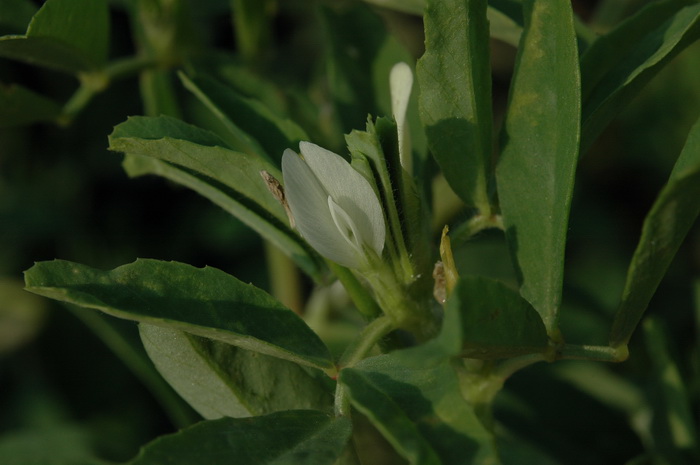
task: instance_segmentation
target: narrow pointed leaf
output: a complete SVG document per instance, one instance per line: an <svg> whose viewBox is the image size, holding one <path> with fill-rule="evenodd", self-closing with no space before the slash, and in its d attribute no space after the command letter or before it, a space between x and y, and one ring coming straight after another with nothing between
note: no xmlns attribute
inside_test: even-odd
<svg viewBox="0 0 700 465"><path fill-rule="evenodd" d="M445 312L455 312L460 314L462 333L462 356L469 358L486 359L506 358L546 350L548 343L547 333L539 315L530 304L514 291L497 281L479 277L461 277L447 302Z"/></svg>
<svg viewBox="0 0 700 465"><path fill-rule="evenodd" d="M421 118L426 129L429 147L450 186L467 205L479 208L485 215L490 212L487 188L487 174L490 170L490 161L492 153L492 135L491 81L489 51L489 31L486 16L487 0L429 0L425 16L426 52L417 65L417 76L421 93L420 98Z"/></svg>
<svg viewBox="0 0 700 465"><path fill-rule="evenodd" d="M144 447L136 458L126 465L151 465L155 464L188 465L203 463L210 465L252 464L259 465L333 465L342 452L351 434L351 421L346 418L334 418L318 411L297 410L244 419L225 418L203 422L174 434L157 439Z"/></svg>
<svg viewBox="0 0 700 465"><path fill-rule="evenodd" d="M566 234L579 145L580 95L577 48L570 2L524 1L525 25L510 93L503 138L503 148L497 171L498 193L511 252L517 262L521 283L521 293L541 315L548 331L556 327L562 288Z"/></svg>
<svg viewBox="0 0 700 465"><path fill-rule="evenodd" d="M54 121L59 115L61 111L60 105L56 102L19 85L6 86L0 83L0 127L7 127L24 125L42 121Z"/></svg>
<svg viewBox="0 0 700 465"><path fill-rule="evenodd" d="M462 397L457 376L443 345L439 342L367 359L354 367L343 369L339 377L354 406L366 416L400 454L412 465L458 465L493 464L498 462L492 436L482 425L470 405Z"/></svg>
<svg viewBox="0 0 700 465"><path fill-rule="evenodd" d="M139 330L146 351L160 373L181 396L206 419L215 419L225 416L237 418L261 415L283 410L306 409L330 409L332 402L332 394L322 388L318 381L297 364L176 330L140 323Z"/></svg>
<svg viewBox="0 0 700 465"><path fill-rule="evenodd" d="M326 369L332 368L333 364L328 350L315 333L295 314L262 290L246 284L215 268L197 268L180 263L141 259L110 271L101 271L87 266L60 260L37 263L24 274L28 291L61 301L99 310L117 317L183 331L310 366Z"/></svg>
<svg viewBox="0 0 700 465"><path fill-rule="evenodd" d="M34 16L25 35L17 35L0 37L0 56L72 73L97 69L105 63L107 57L109 34L109 18L107 2L103 0L48 0Z"/></svg>
<svg viewBox="0 0 700 465"><path fill-rule="evenodd" d="M687 233L700 213L700 135L700 119L692 128L667 185L663 188L646 217L642 229L642 234L629 267L625 286L611 332L610 343L614 346L626 344L629 340Z"/></svg>
<svg viewBox="0 0 700 465"><path fill-rule="evenodd" d="M650 378L654 388L652 395L652 407L654 411L651 429L654 439L655 450L670 463L684 463L682 451L689 453L697 449L699 436L694 417L694 411L688 391L677 364L671 355L669 346L670 338L660 321L653 319L644 319L643 330L648 354L651 360L652 374Z"/></svg>
<svg viewBox="0 0 700 465"><path fill-rule="evenodd" d="M219 123L221 127L219 134L236 150L259 155L273 161L278 164L285 149L289 148L296 149L300 141L309 139L304 130L291 120L282 117L272 111L260 101L242 96L235 90L205 76L193 78L181 73L180 77L185 87L193 93Z"/></svg>
<svg viewBox="0 0 700 465"><path fill-rule="evenodd" d="M244 198L236 191L193 171L151 157L135 155L127 155L123 164L125 170L129 176L134 177L146 175L158 175L189 188L203 196L222 208L278 247L286 254L304 271L315 280L322 280L326 269L322 259L294 232L290 230L288 226L274 219Z"/></svg>
<svg viewBox="0 0 700 465"><path fill-rule="evenodd" d="M130 175L157 174L189 187L213 201L277 246L289 256L305 271L317 280L321 276L322 265L319 259L290 228L288 218L282 206L268 190L259 172L265 170L281 181L280 170L260 157L226 149L224 141L214 134L173 118L162 117L133 117L116 127L110 137L110 149L129 153L125 165Z"/></svg>
<svg viewBox="0 0 700 465"><path fill-rule="evenodd" d="M585 97L582 113L582 149L586 150L609 123L671 59L700 37L700 5L695 4L679 9L684 1L669 1L651 5L607 35L597 40L582 58L581 66Z"/></svg>

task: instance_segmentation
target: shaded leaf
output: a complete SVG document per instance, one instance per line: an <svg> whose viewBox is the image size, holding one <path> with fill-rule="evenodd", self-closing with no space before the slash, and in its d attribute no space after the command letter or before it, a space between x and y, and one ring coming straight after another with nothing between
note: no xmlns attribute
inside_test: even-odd
<svg viewBox="0 0 700 465"><path fill-rule="evenodd" d="M135 262L109 271L103 271L78 264L59 260L38 263L24 273L27 290L57 300L99 310L117 317L179 330L235 345L239 347L322 369L332 369L333 363L327 348L299 317L262 290L241 282L232 276L212 267L198 268L174 262L140 259Z"/></svg>
<svg viewBox="0 0 700 465"><path fill-rule="evenodd" d="M202 422L177 433L159 438L144 447L136 458L127 465L151 465L155 464L188 465L199 463L210 465L230 465L234 463L264 465L332 465L341 454L351 432L351 422L346 418L333 418L321 412L300 410L274 413L269 415L243 419L226 418Z"/></svg>
<svg viewBox="0 0 700 465"><path fill-rule="evenodd" d="M330 409L333 397L326 391L299 365L283 360L172 329L140 323L139 330L146 351L160 373L177 392L206 419L215 419L225 416L237 418L267 414L282 410L303 409Z"/></svg>
<svg viewBox="0 0 700 465"><path fill-rule="evenodd" d="M106 62L109 42L109 14L106 0L47 0L32 19L25 35L17 35L0 37L0 55L33 64L72 73L98 69Z"/></svg>
<svg viewBox="0 0 700 465"><path fill-rule="evenodd" d="M364 414L403 457L413 465L436 464L453 465L498 464L492 435L481 424L472 407L462 398L459 382L451 363L450 355L459 336L454 330L457 326L444 327L439 338L425 345L367 359L353 367L341 370L340 379L348 393L354 407Z"/></svg>
<svg viewBox="0 0 700 465"><path fill-rule="evenodd" d="M486 17L487 0L429 0L425 16L426 52L418 62L417 75L421 93L420 98L421 119L426 128L428 145L450 186L467 205L476 207L487 216L490 210L487 188L487 174L490 170L492 119L488 21Z"/></svg>
<svg viewBox="0 0 700 465"><path fill-rule="evenodd" d="M156 118L134 117L117 126L110 136L110 149L129 153L124 165L130 175L157 174L189 187L213 201L277 246L315 279L319 279L323 265L320 260L308 247L296 233L290 230L287 216L280 204L268 190L260 174L264 169L281 181L280 170L260 157L226 149L224 141L214 134L173 118L161 116Z"/></svg>
<svg viewBox="0 0 700 465"><path fill-rule="evenodd" d="M556 327L562 288L566 234L578 152L580 111L578 58L571 6L569 2L534 2L530 0L524 3L525 28L518 55L504 128L502 153L497 170L498 193L511 252L517 262L522 294L540 314L549 332Z"/></svg>
<svg viewBox="0 0 700 465"><path fill-rule="evenodd" d="M61 106L56 102L19 85L13 85L7 86L0 84L0 127L6 127L26 125L37 122L43 122L54 121L61 113Z"/></svg>
<svg viewBox="0 0 700 465"><path fill-rule="evenodd" d="M242 96L233 89L205 76L193 78L181 73L180 77L185 87L193 93L197 98L219 122L222 129L220 135L233 149L265 157L278 165L284 150L290 148L297 150L300 141L309 139L304 130L288 119L283 118L271 110L260 101Z"/></svg>
<svg viewBox="0 0 700 465"><path fill-rule="evenodd" d="M697 449L698 443L698 433L695 423L693 410L686 386L683 380L678 366L669 353L669 336L659 321L652 319L645 319L643 327L647 350L652 366L652 374L650 378L653 384L652 407L654 412L651 429L654 440L654 450L671 463L685 463L681 451L689 452Z"/></svg>
<svg viewBox="0 0 700 465"><path fill-rule="evenodd" d="M581 66L584 101L582 112L582 150L586 150L609 123L639 92L666 63L681 51L700 37L700 5L696 4L678 9L685 1L670 1L650 5L607 35L598 39L582 57Z"/></svg>
<svg viewBox="0 0 700 465"><path fill-rule="evenodd" d="M547 333L539 315L534 308L517 293L498 281L480 277L461 277L447 301L445 312L454 312L460 315L462 334L462 356L469 358L486 359L504 358L546 350L548 343Z"/></svg>
<svg viewBox="0 0 700 465"><path fill-rule="evenodd" d="M610 336L610 345L615 346L627 344L671 262L686 235L700 213L700 125L700 119L693 127L666 186L662 190L655 201L643 224L641 236L629 267L625 286L613 324Z"/></svg>

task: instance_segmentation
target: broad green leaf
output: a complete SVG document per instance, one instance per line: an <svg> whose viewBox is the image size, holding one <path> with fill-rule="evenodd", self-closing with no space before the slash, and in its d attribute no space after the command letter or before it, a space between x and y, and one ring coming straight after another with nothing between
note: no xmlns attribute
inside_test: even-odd
<svg viewBox="0 0 700 465"><path fill-rule="evenodd" d="M333 465L341 454L350 436L352 425L348 418L334 418L318 411L296 410L243 419L226 418L202 422L177 433L159 438L147 445L128 465L151 465L158 464L181 465L203 464L212 465L248 464L263 465Z"/></svg>
<svg viewBox="0 0 700 465"><path fill-rule="evenodd" d="M429 147L450 186L466 204L477 208L485 215L489 215L491 210L488 197L487 179L492 151L492 120L488 22L486 18L487 0L430 0L425 15L426 52L418 62L417 75L421 93L420 98L421 117L426 129Z"/></svg>
<svg viewBox="0 0 700 465"><path fill-rule="evenodd" d="M700 213L700 125L700 119L692 128L667 185L661 191L644 221L641 236L629 267L625 286L610 335L610 345L615 346L627 344L671 262L686 235Z"/></svg>
<svg viewBox="0 0 700 465"><path fill-rule="evenodd" d="M54 101L19 85L13 85L7 86L0 83L0 127L6 127L26 125L37 122L49 121L53 121L61 114L61 107Z"/></svg>
<svg viewBox="0 0 700 465"><path fill-rule="evenodd" d="M0 28L14 32L20 32L25 31L31 19L37 11L37 7L29 0L2 0L0 3Z"/></svg>
<svg viewBox="0 0 700 465"><path fill-rule="evenodd" d="M139 330L146 351L160 373L181 396L206 419L215 419L226 416L235 418L261 415L283 410L304 409L330 409L333 397L326 391L301 367L294 363L172 329L140 323Z"/></svg>
<svg viewBox="0 0 700 465"><path fill-rule="evenodd" d="M180 77L183 83L212 114L221 126L220 136L228 142L233 149L265 157L278 165L284 150L290 148L297 150L300 141L309 139L305 132L291 120L280 117L259 101L242 96L233 89L222 84L211 78L205 77L191 78L180 72Z"/></svg>
<svg viewBox="0 0 700 465"><path fill-rule="evenodd" d="M16 35L0 37L0 55L38 65L71 73L75 73L98 69L106 62L109 42L109 14L106 0L47 0L32 19L25 35Z"/></svg>
<svg viewBox="0 0 700 465"><path fill-rule="evenodd" d="M546 350L548 343L547 333L540 317L536 310L516 292L497 281L481 277L461 277L447 301L445 311L459 313L462 331L462 356L469 358L486 359L504 358Z"/></svg>
<svg viewBox="0 0 700 465"><path fill-rule="evenodd" d="M652 319L646 319L643 324L647 352L651 360L652 368L652 374L651 379L654 385L652 408L654 412L651 431L653 435L656 452L667 459L669 463L684 463L680 452L697 450L698 442L698 431L695 424L693 406L679 369L669 352L669 336L659 321Z"/></svg>
<svg viewBox="0 0 700 465"><path fill-rule="evenodd" d="M281 181L282 177L279 169L260 157L225 149L225 142L213 133L195 127L173 118L161 116L156 118L142 117L132 117L116 127L110 137L110 150L127 152L126 168L130 175L157 174L189 187L210 199L277 246L295 261L299 266L316 279L320 277L322 266L321 261L289 227L288 218L281 205L269 191L260 173L263 169Z"/></svg>
<svg viewBox="0 0 700 465"><path fill-rule="evenodd" d="M651 5L607 35L597 40L582 58L581 66L584 101L582 112L582 150L586 150L609 123L640 91L664 65L685 48L700 37L700 5L696 4L678 9L684 2L678 0Z"/></svg>
<svg viewBox="0 0 700 465"><path fill-rule="evenodd" d="M322 369L332 369L333 363L327 348L299 317L262 290L246 284L215 268L198 268L175 262L141 259L108 272L66 261L40 262L24 273L28 291L61 301L99 310L117 317L179 330L235 345L242 348Z"/></svg>
<svg viewBox="0 0 700 465"><path fill-rule="evenodd" d="M549 332L556 328L562 289L566 235L579 145L580 93L577 49L570 2L524 1L525 28L518 54L516 67L510 92L503 137L503 148L497 171L498 194L511 252L515 258L521 281L521 293L540 314Z"/></svg>
<svg viewBox="0 0 700 465"><path fill-rule="evenodd" d="M472 407L462 397L457 376L444 347L433 343L427 345L367 359L353 367L341 370L340 379L350 398L353 406L365 415L401 455L412 465L475 465L499 463L491 434L481 424Z"/></svg>
<svg viewBox="0 0 700 465"><path fill-rule="evenodd" d="M273 219L245 200L235 191L191 170L147 156L127 155L123 164L125 170L129 176L134 177L146 175L158 175L191 189L208 199L228 212L250 227L279 248L294 260L299 267L317 281L322 279L325 269L322 259L295 233L290 230L287 225Z"/></svg>
<svg viewBox="0 0 700 465"><path fill-rule="evenodd" d="M281 180L281 174L278 168L258 156L232 151L224 147L226 144L214 134L170 117L160 117L130 117L127 121L116 126L109 138L110 150L118 151L135 155L148 156L177 165L208 177L214 182L220 183L244 196L248 201L258 205L281 222L286 223L287 217L282 206L269 191L260 173L264 170Z"/></svg>

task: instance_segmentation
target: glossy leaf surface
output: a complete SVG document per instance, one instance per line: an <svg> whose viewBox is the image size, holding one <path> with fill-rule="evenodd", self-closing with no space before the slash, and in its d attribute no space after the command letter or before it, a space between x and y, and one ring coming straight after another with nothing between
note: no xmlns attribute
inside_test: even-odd
<svg viewBox="0 0 700 465"><path fill-rule="evenodd" d="M327 348L299 317L263 291L214 268L198 268L174 262L141 259L110 271L101 271L87 266L60 260L37 263L24 274L28 291L61 301L99 310L117 317L179 330L235 345L253 351L324 369L332 368L333 364Z"/></svg>
<svg viewBox="0 0 700 465"><path fill-rule="evenodd" d="M549 332L556 326L562 288L566 234L575 173L578 156L580 109L580 93L577 48L570 2L529 1L524 2L525 26L517 60L503 134L503 148L497 171L498 194L511 252L516 260L521 282L521 293L540 314Z"/></svg>

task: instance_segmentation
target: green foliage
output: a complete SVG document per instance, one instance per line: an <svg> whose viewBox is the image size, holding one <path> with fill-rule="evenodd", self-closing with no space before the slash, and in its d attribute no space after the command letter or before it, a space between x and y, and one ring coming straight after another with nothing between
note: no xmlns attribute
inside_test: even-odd
<svg viewBox="0 0 700 465"><path fill-rule="evenodd" d="M689 309L692 285L699 298L696 218L700 213L700 94L697 90L700 4L692 0L630 1L628 14L611 0L602 0L589 12L583 3L545 0L363 0L305 2L233 0L46 0L39 8L24 0L0 0L0 127L0 225L0 272L15 278L25 268L25 290L14 279L0 280L0 371L10 379L0 396L0 462L14 464L178 464L207 463L388 465L648 463L654 465L697 463L700 457L695 407L700 401L698 307ZM42 295L70 309L47 313ZM291 165L279 166L287 149L302 153Z"/></svg>
<svg viewBox="0 0 700 465"><path fill-rule="evenodd" d="M140 259L135 262L107 272L94 269L86 266L59 260L37 264L26 272L27 290L62 301L96 309L118 317L184 331L310 366L327 369L333 367L327 349L311 330L292 312L263 291L239 281L234 277L214 268L199 269L179 263Z"/></svg>
<svg viewBox="0 0 700 465"><path fill-rule="evenodd" d="M512 82L502 140L503 147L497 173L499 199L511 252L516 259L522 294L540 314L549 333L556 328L563 284L564 258L568 220L579 148L580 92L577 48L570 5L563 2L539 2L525 1L524 5L525 27L516 63L515 77ZM556 26L544 28L544 24Z"/></svg>

